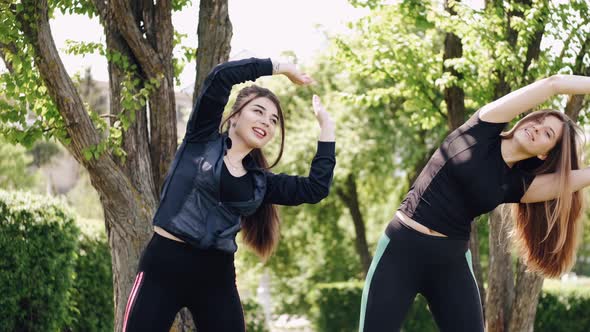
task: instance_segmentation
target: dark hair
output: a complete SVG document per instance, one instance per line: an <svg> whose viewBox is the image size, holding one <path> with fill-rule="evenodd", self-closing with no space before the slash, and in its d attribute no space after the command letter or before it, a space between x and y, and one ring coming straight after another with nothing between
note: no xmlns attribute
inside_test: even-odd
<svg viewBox="0 0 590 332"><path fill-rule="evenodd" d="M579 169L580 161L578 155L577 133L579 129L571 119L564 113L552 110L542 110L531 113L518 122L510 131L502 134L502 138L510 138L514 136L514 132L525 123L533 121L541 121L548 116L553 116L562 121L562 134L556 144L549 152L546 159L533 171L536 175L552 173L558 174L558 198L546 202L522 203L515 204L513 210L516 222L513 231L513 236L520 251L529 269L540 273L546 277L557 277L570 269L574 263L581 227L580 217L583 205L581 191L572 192L570 178L571 170Z"/></svg>
<svg viewBox="0 0 590 332"><path fill-rule="evenodd" d="M268 258L274 250L279 240L279 234L280 218L277 207L272 204L262 204L253 215L242 217L242 234L244 242L255 251L258 255L264 259ZM268 98L276 107L278 112L281 135L281 142L278 156L270 167L262 150L257 148L252 150L249 154L256 163L258 167L265 169L269 169L275 166L280 160L283 154L285 133L284 118L279 99L274 93L267 89L256 85L251 85L239 91L238 95L229 115L221 124L222 131L225 124L231 125L231 119L242 111L246 105L258 98Z"/></svg>

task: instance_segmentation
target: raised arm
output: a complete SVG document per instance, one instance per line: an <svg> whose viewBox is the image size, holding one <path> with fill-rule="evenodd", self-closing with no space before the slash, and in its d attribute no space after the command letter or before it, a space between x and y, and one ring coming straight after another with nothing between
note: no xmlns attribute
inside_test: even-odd
<svg viewBox="0 0 590 332"><path fill-rule="evenodd" d="M273 72L271 59L261 59L251 58L242 60L226 62L215 67L208 75L203 85L202 90L193 107L187 126L186 137L190 139L205 139L217 131L221 121L223 112L226 105L233 85L250 80L256 80L259 76L271 75Z"/></svg>
<svg viewBox="0 0 590 332"><path fill-rule="evenodd" d="M316 154L311 164L309 175L306 177L283 174L279 174L267 173L267 190L265 196L264 203L270 204L289 205L298 205L304 203L317 203L328 195L332 181L335 164L335 124L320 102L319 97L314 95L313 100L313 106L315 114L321 129Z"/></svg>
<svg viewBox="0 0 590 332"><path fill-rule="evenodd" d="M205 81L201 92L194 106L187 125L186 137L195 140L206 139L218 131L224 109L227 103L233 85L241 83L249 80L255 80L260 76L283 74L295 84L303 85L313 83L313 79L304 73L299 72L294 64L280 62L275 60L250 58L242 60L226 62L215 67L208 76Z"/></svg>
<svg viewBox="0 0 590 332"><path fill-rule="evenodd" d="M537 175L521 199L521 203L531 203L547 201L557 198L558 194L558 187L559 175L553 173L551 174L547 174ZM572 170L570 174L570 180L572 192L578 191L590 185L590 168L583 168L585 169Z"/></svg>
<svg viewBox="0 0 590 332"><path fill-rule="evenodd" d="M263 203L293 206L305 203L316 203L327 197L332 182L335 163L335 142L325 142L319 141L316 154L311 164L309 175L307 177L282 174L267 173L267 189Z"/></svg>
<svg viewBox="0 0 590 332"><path fill-rule="evenodd" d="M482 107L479 113L479 118L484 121L488 122L499 123L509 122L520 114L530 110L557 94L586 94L590 93L590 77L571 75L555 75L550 77L540 80L510 93Z"/></svg>

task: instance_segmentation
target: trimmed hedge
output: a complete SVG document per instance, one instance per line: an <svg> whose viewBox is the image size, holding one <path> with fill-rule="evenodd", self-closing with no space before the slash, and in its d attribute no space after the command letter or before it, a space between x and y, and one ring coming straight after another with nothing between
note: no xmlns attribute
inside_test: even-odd
<svg viewBox="0 0 590 332"><path fill-rule="evenodd" d="M72 216L60 202L54 199L22 192L8 192L0 190L0 332L17 331L113 331L114 324L112 275L110 250L104 235L96 236L81 233ZM262 308L254 299L246 299L242 302L248 331L257 332L269 332Z"/></svg>
<svg viewBox="0 0 590 332"><path fill-rule="evenodd" d="M0 332L9 331L112 331L114 318L113 309L113 295L110 251L104 235L97 238L80 233L73 217L61 203L54 199L22 192L0 191L0 295Z"/></svg>
<svg viewBox="0 0 590 332"><path fill-rule="evenodd" d="M113 331L114 319L114 308L110 249L104 235L98 237L94 237L87 235L82 235L80 239L78 255L75 268L75 277L72 292L72 298L74 306L71 311L71 324L68 328L69 331Z"/></svg>
<svg viewBox="0 0 590 332"><path fill-rule="evenodd" d="M590 331L590 290L583 291L575 290L544 289L540 297L537 309L534 331L539 332L567 331L570 332L585 332Z"/></svg>
<svg viewBox="0 0 590 332"><path fill-rule="evenodd" d="M57 200L25 193L0 191L0 272L0 331L55 331L70 323L71 292L79 231L72 217Z"/></svg>
<svg viewBox="0 0 590 332"><path fill-rule="evenodd" d="M319 284L311 294L311 300L314 305L312 315L317 331L323 332L342 331L358 331L358 323L360 311L363 283L356 281L348 282ZM560 331L583 332L590 331L590 291L577 291L553 289L544 289L539 301L534 331L539 332ZM421 296L417 296L406 317L402 330L406 332L434 332L438 330L427 306L426 300Z"/></svg>

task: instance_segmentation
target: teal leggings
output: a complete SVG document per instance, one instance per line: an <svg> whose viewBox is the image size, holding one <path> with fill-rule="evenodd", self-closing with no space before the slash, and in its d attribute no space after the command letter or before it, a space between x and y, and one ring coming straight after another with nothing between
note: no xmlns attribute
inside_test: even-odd
<svg viewBox="0 0 590 332"><path fill-rule="evenodd" d="M406 315L415 297L419 293L425 297L439 329L444 332L449 331L484 332L482 307L479 292L471 267L471 258L467 241L427 235L411 229L396 218L390 222L378 244L374 258L368 273L362 297L359 332L399 331Z"/></svg>

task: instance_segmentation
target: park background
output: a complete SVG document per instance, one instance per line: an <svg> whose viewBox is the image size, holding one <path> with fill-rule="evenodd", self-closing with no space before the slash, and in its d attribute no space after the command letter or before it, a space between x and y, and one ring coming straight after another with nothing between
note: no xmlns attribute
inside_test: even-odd
<svg viewBox="0 0 590 332"><path fill-rule="evenodd" d="M319 82L311 88L295 87L282 77L262 78L257 82L277 92L284 106L287 127L285 155L275 171L306 175L319 131L311 110L311 94L319 94L337 123L337 168L331 195L318 205L282 208L281 242L274 256L264 263L242 245L236 256L237 278L249 331L355 331L358 321L361 289L377 241L412 181L442 139L484 104L538 79L559 73L590 75L590 15L587 1L355 1L185 0L148 2L140 1L29 0L0 3L0 187L0 331L118 331L139 255L151 233L151 220L164 174L184 131L194 94L215 63L252 56L278 58L297 63ZM590 329L590 230L587 210L583 218L585 227L574 271L557 280L545 280L528 272L514 254L505 227L512 219L501 207L474 222L471 245L489 331L586 331ZM587 131L589 98L582 96L558 96L542 106L564 110ZM404 331L437 331L423 299L418 297L405 322ZM182 312L172 329L176 331L193 331L189 315ZM268 148L272 160L277 145Z"/></svg>

